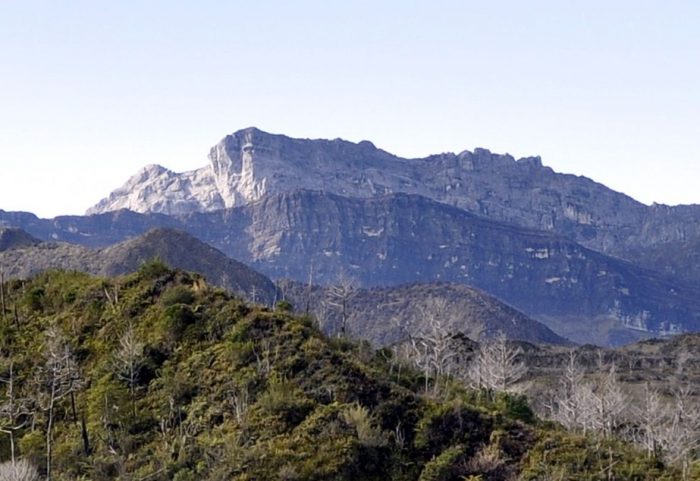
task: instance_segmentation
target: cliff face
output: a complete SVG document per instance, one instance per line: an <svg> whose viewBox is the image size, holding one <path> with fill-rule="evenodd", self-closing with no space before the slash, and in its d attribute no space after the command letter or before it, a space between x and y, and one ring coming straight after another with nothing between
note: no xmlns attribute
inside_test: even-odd
<svg viewBox="0 0 700 481"><path fill-rule="evenodd" d="M313 274L316 283L333 283L343 271L365 286L397 285L406 283L444 281L472 285L489 293L553 328L555 332L576 341L615 344L647 336L700 329L700 292L695 288L672 282L653 272L586 248L560 235L495 222L420 196L398 194L366 199L355 199L310 190L269 196L239 208L171 217L157 214L140 215L126 211L87 217L64 217L42 222L34 218L27 230L39 238L53 238L96 246L112 244L119 235L125 238L142 229L164 225L184 230L272 278L289 278L304 282Z"/></svg>
<svg viewBox="0 0 700 481"><path fill-rule="evenodd" d="M353 198L371 198L393 193L417 194L498 221L565 235L595 250L624 256L628 249L700 236L700 206L646 206L587 178L557 173L542 164L539 157L515 159L509 155L494 154L484 149L436 155L420 159L404 159L390 154L365 141L356 144L341 140L309 140L269 134L250 127L227 136L209 151L210 165L195 171L178 174L159 166L149 166L87 212L93 214L126 208L134 211L173 214L213 211L225 207L236 207L260 200L264 196L303 189L323 191Z"/></svg>

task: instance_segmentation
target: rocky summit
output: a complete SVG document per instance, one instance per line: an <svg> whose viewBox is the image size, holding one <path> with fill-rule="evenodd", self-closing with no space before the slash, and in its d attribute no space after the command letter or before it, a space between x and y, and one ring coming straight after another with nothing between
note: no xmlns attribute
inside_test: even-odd
<svg viewBox="0 0 700 481"><path fill-rule="evenodd" d="M444 153L416 159L401 158L378 148L368 141L354 143L342 140L298 139L267 133L255 128L246 128L227 136L212 148L209 154L210 164L195 171L175 173L161 166L147 166L87 212L93 214L125 209L145 213L181 214L210 211L249 204L268 195L299 190L317 190L353 198L371 198L393 193L415 194L502 222L562 234L590 248L624 257L630 248L648 248L658 243L700 238L700 206L648 206L584 177L558 173L543 165L539 157L514 158L508 154L500 155L481 148L457 153Z"/></svg>

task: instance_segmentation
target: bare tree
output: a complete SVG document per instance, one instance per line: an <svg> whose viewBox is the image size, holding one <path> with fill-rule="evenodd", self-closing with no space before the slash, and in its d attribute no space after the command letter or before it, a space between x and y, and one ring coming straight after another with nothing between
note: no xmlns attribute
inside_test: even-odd
<svg viewBox="0 0 700 481"><path fill-rule="evenodd" d="M47 481L51 480L53 433L57 405L60 400L68 396L72 398L72 407L75 416L75 405L73 395L81 385L79 369L68 344L57 327L50 327L46 333L46 341L44 349L45 363L39 371L38 380L39 394L38 399L40 407L46 413L46 477Z"/></svg>
<svg viewBox="0 0 700 481"><path fill-rule="evenodd" d="M27 422L27 417L32 414L29 408L28 400L17 396L15 382L14 363L10 360L7 377L0 378L0 381L6 385L5 396L5 400L0 406L0 431L9 436L12 466L16 463L15 442L15 432L23 428Z"/></svg>
<svg viewBox="0 0 700 481"><path fill-rule="evenodd" d="M673 463L681 463L683 470L683 479L686 479L692 456L700 447L700 413L697 406L692 404L692 389L687 385L683 385L674 390L671 415L660 431L660 440L669 461Z"/></svg>
<svg viewBox="0 0 700 481"><path fill-rule="evenodd" d="M550 417L559 422L568 429L577 429L581 428L585 431L588 424L587 419L590 413L587 412L586 406L590 404L588 401L593 393L587 387L584 382L584 371L579 365L575 351L571 351L564 371L559 381L560 387L558 393L556 393L552 401L546 406L550 413Z"/></svg>
<svg viewBox="0 0 700 481"><path fill-rule="evenodd" d="M115 375L128 386L129 390L132 415L132 423L136 418L136 390L138 379L138 374L143 362L143 355L144 343L139 340L133 328L130 324L120 339L119 346L114 356L113 363Z"/></svg>
<svg viewBox="0 0 700 481"><path fill-rule="evenodd" d="M561 423L568 429L580 430L584 433L594 432L599 433L606 437L612 436L623 422L625 414L629 406L629 399L618 381L616 367L614 363L607 367L603 365L604 373L603 377L595 384L585 380L584 372L578 364L576 354L572 352L569 356L569 360L560 381L560 387L551 404L547 406L553 419Z"/></svg>
<svg viewBox="0 0 700 481"><path fill-rule="evenodd" d="M335 283L328 288L326 301L329 306L337 311L340 317L340 330L339 334L344 338L347 334L347 327L349 316L349 304L356 291L356 281L345 273L341 273L336 280Z"/></svg>
<svg viewBox="0 0 700 481"><path fill-rule="evenodd" d="M613 435L618 427L623 421L624 414L629 405L629 398L623 390L617 378L617 371L615 363L612 363L607 371L601 383L596 391L596 417L595 421L599 429L605 437L609 437Z"/></svg>
<svg viewBox="0 0 700 481"><path fill-rule="evenodd" d="M16 462L7 462L0 464L0 481L38 481L40 478L37 470L29 461L22 459Z"/></svg>
<svg viewBox="0 0 700 481"><path fill-rule="evenodd" d="M2 309L2 318L4 322L6 315L6 310L5 287L5 282L4 271L0 268L0 309Z"/></svg>
<svg viewBox="0 0 700 481"><path fill-rule="evenodd" d="M654 457L658 455L661 448L661 443L663 428L667 421L668 407L664 404L658 391L654 389L647 383L645 387L641 405L635 408L635 417L639 425L639 432L635 437L634 441L645 449L649 457Z"/></svg>
<svg viewBox="0 0 700 481"><path fill-rule="evenodd" d="M527 367L521 357L523 353L522 348L511 345L502 331L493 339L487 340L481 343L478 354L473 358L468 374L474 384L478 387L496 391L512 391L517 383L523 378L527 371Z"/></svg>

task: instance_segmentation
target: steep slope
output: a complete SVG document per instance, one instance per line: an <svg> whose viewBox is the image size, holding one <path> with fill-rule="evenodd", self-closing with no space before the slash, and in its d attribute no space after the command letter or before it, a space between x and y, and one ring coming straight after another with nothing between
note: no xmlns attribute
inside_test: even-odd
<svg viewBox="0 0 700 481"><path fill-rule="evenodd" d="M320 192L302 191L269 196L240 208L170 217L158 214L142 215L126 211L83 217L61 217L51 220L21 217L28 222L18 225L39 238L53 238L95 246L103 246L157 226L175 226L193 235L272 278L288 278L305 282L312 271L317 284L333 283L341 272L346 272L364 286L394 285L407 283L444 281L472 285L495 296L536 319L544 322L557 333L574 341L619 344L650 335L660 335L700 329L700 293L696 287L675 282L626 262L589 250L570 240L555 234L515 227L475 216L459 209L418 196L398 194L368 199L348 198ZM0 220L18 218L12 214L0 213Z"/></svg>
<svg viewBox="0 0 700 481"><path fill-rule="evenodd" d="M277 296L277 290L273 283L264 276L206 244L183 232L164 228L151 230L140 236L104 249L94 250L73 244L50 242L27 246L0 253L0 269L10 278L27 278L49 269L61 269L78 271L104 276L112 276L136 271L143 263L155 258L159 258L171 266L201 273L213 284L243 295L257 302L272 303Z"/></svg>
<svg viewBox="0 0 700 481"><path fill-rule="evenodd" d="M3 251L15 248L29 246L38 244L40 241L21 229L11 228L0 228L0 252Z"/></svg>
<svg viewBox="0 0 700 481"><path fill-rule="evenodd" d="M19 456L37 465L45 477L59 481L78 479L101 481L132 479L158 481L241 481L260 480L411 481L477 479L485 481L561 479L600 480L602 472L619 481L669 481L681 478L678 469L644 455L625 443L571 434L536 419L522 397L468 390L454 383L446 383L440 396L425 391L425 379L408 366L397 374L384 353L375 353L366 346L326 339L309 321L283 312L250 307L220 291L210 288L197 276L152 265L132 275L116 279L96 279L78 273L50 272L28 282L3 285L8 303L17 307L18 321L3 326L4 349L0 352L0 373L16 380L32 379L40 382L16 382L10 394L5 383L0 386L1 395L27 401L26 406L44 406L32 401L52 396L52 408L19 414L14 432ZM4 443L0 460L9 461L9 451ZM56 384L56 372L71 383Z"/></svg>
<svg viewBox="0 0 700 481"><path fill-rule="evenodd" d="M331 287L311 286L288 280L277 282L284 296L301 312L308 310L316 315L325 333L340 333L343 314L340 304L345 299L346 332L354 338L370 340L374 345L383 346L390 345L405 339L407 335L431 331L430 318L437 320L443 329L453 332L459 332L474 340L491 337L502 331L510 338L535 343L570 344L567 340L557 335L544 325L479 290L464 285L444 283L426 284L414 284L370 289L356 288L348 289L341 297L334 293Z"/></svg>
<svg viewBox="0 0 700 481"><path fill-rule="evenodd" d="M127 184L90 209L88 213L99 213L126 208L136 211L175 214L239 206L259 200L266 195L283 193L301 189L322 191L355 198L377 197L392 193L417 194L498 221L557 233L568 236L590 248L624 257L628 248L700 236L700 206L647 206L584 177L556 173L550 168L543 166L539 157L528 157L517 160L509 155L498 155L484 149L435 155L419 159L405 159L390 154L365 141L357 144L341 140L319 140L295 139L248 128L229 135L210 150L210 164L198 171L176 174L160 166L151 166L135 175Z"/></svg>

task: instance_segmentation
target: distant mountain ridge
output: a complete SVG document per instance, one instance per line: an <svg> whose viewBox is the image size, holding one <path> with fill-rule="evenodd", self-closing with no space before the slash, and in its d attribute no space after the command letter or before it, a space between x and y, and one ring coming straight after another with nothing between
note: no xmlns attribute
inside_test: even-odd
<svg viewBox="0 0 700 481"><path fill-rule="evenodd" d="M700 206L648 206L584 177L555 173L551 168L543 166L540 157L527 157L516 160L512 156L495 154L485 149L435 155L420 159L403 159L377 148L369 141L354 143L342 140L310 140L270 134L255 128L246 128L227 136L210 150L210 165L197 170L178 174L160 166L147 166L120 188L88 210L89 215L122 209L179 215L241 206L257 201L268 195L301 190L317 190L353 198L372 198L394 193L417 194L501 222L563 234L592 249L624 257L630 247L641 248L658 243L700 237Z"/></svg>
<svg viewBox="0 0 700 481"><path fill-rule="evenodd" d="M11 249L35 245L39 243L39 240L20 229L16 228L0 228L0 252Z"/></svg>
<svg viewBox="0 0 700 481"><path fill-rule="evenodd" d="M75 244L49 242L29 244L13 249L0 252L0 269L7 278L27 278L49 269L74 270L102 276L115 276L136 271L142 263L157 258L174 267L200 273L211 283L240 294L256 302L272 304L278 296L277 289L269 279L243 264L227 257L221 252L183 232L170 229L159 228L150 230L142 235L102 249L95 250Z"/></svg>
<svg viewBox="0 0 700 481"><path fill-rule="evenodd" d="M457 282L482 289L547 325L559 334L578 342L619 344L650 336L700 330L700 290L695 285L672 281L657 273L585 248L567 238L551 233L499 223L423 197L400 194L368 199L355 199L321 192L300 191L269 196L239 208L171 217L160 214L143 214L121 211L85 217L73 216L44 220L31 216L0 212L0 223L21 220L22 226L39 239L56 239L97 247L111 244L141 233L151 227L168 227L184 230L274 279L287 277L305 283L312 269L317 283L333 283L340 271L349 272L364 286L385 286L416 282Z"/></svg>
<svg viewBox="0 0 700 481"><path fill-rule="evenodd" d="M349 291L346 304L347 330L350 337L371 340L376 346L388 346L405 340L408 334L415 335L419 332L431 332L429 316L435 316L444 328L454 333L460 332L473 340L492 338L502 332L510 338L528 342L567 345L571 343L540 323L483 292L465 285L445 283L416 283L389 287L367 288L356 288ZM331 305L340 301L332 295L333 288L305 284L288 280L281 280L278 285L286 299L291 300L298 312L303 313L306 309L315 314L325 332L339 334L342 321L342 314L339 308Z"/></svg>

